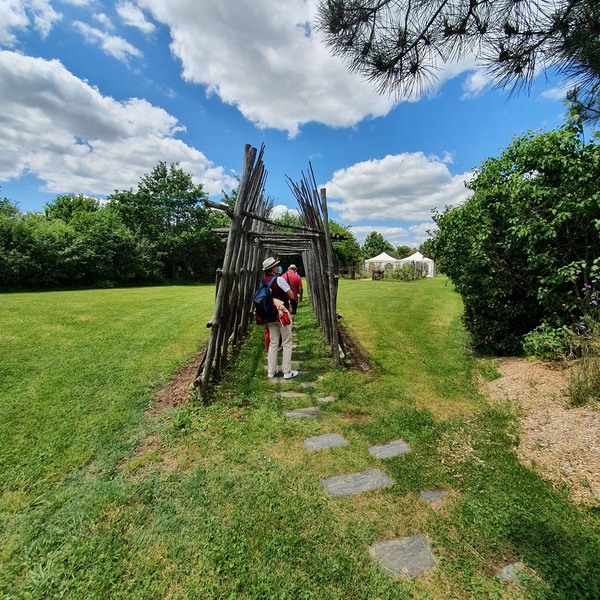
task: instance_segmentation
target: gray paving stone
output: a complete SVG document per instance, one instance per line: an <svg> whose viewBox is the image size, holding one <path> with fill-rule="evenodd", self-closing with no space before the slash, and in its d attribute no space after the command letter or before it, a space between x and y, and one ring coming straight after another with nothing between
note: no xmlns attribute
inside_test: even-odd
<svg viewBox="0 0 600 600"><path fill-rule="evenodd" d="M305 418L316 417L321 414L320 408L316 407L308 407L304 408L299 408L294 410L288 411L284 413L286 417L293 418Z"/></svg>
<svg viewBox="0 0 600 600"><path fill-rule="evenodd" d="M407 453L411 451L411 447L404 441L400 439L400 440L393 441L385 445L377 446L373 446L368 449L371 455L377 458L384 459Z"/></svg>
<svg viewBox="0 0 600 600"><path fill-rule="evenodd" d="M323 404L330 403L334 401L335 401L335 397L330 395L331 396L322 397L317 399L317 401Z"/></svg>
<svg viewBox="0 0 600 600"><path fill-rule="evenodd" d="M273 395L286 398L308 398L308 395L306 393L288 390L289 391L285 391L277 392Z"/></svg>
<svg viewBox="0 0 600 600"><path fill-rule="evenodd" d="M385 487L393 483L392 479L378 469L372 469L368 471L352 474L343 475L320 479L321 483L327 492L332 496L346 496L353 495Z"/></svg>
<svg viewBox="0 0 600 600"><path fill-rule="evenodd" d="M314 387L316 384L316 382L312 382L308 381L310 382L301 382L300 385L303 388L307 388Z"/></svg>
<svg viewBox="0 0 600 600"><path fill-rule="evenodd" d="M374 560L378 561L386 573L393 576L403 576L415 578L435 567L435 559L428 541L422 534L410 537L392 539L373 544L369 549L369 553Z"/></svg>
<svg viewBox="0 0 600 600"><path fill-rule="evenodd" d="M326 434L309 438L302 443L304 447L309 450L318 450L336 447L340 447L348 445L348 441L338 434L332 433L334 434Z"/></svg>
<svg viewBox="0 0 600 600"><path fill-rule="evenodd" d="M438 491L428 490L420 493L420 498L426 501L433 503L438 502L444 499L449 493L445 491Z"/></svg>
<svg viewBox="0 0 600 600"><path fill-rule="evenodd" d="M510 564L504 567L494 575L500 580L515 583L520 583L517 575L525 569L524 563L520 562L515 562L517 563Z"/></svg>

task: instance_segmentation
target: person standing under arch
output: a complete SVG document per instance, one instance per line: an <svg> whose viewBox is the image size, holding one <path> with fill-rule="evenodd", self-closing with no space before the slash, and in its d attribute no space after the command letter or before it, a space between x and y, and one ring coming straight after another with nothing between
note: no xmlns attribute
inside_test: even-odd
<svg viewBox="0 0 600 600"><path fill-rule="evenodd" d="M288 282L293 294L293 298L290 299L291 309L292 321L297 312L298 302L302 300L303 294L302 278L297 274L297 268L295 264L290 264L286 272L283 277Z"/></svg>
<svg viewBox="0 0 600 600"><path fill-rule="evenodd" d="M280 340L282 344L282 367L284 379L290 379L297 376L298 372L291 369L292 353L292 324L284 325L278 319L267 323L269 334L269 345L267 353L268 359L268 378L274 378L277 372L277 357ZM271 291L273 299L280 300L289 312L291 306L290 302L293 297L293 293L290 286L283 276L278 275L280 262L271 257L264 260L262 265L265 275L263 282L268 283L273 277L277 277L271 285Z"/></svg>

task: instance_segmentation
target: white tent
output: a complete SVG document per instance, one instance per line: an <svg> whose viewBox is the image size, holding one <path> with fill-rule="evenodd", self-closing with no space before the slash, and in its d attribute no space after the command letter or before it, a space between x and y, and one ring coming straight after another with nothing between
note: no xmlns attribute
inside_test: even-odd
<svg viewBox="0 0 600 600"><path fill-rule="evenodd" d="M394 268L400 261L384 252L380 254L372 258L365 260L365 269L372 270L377 270L381 271Z"/></svg>
<svg viewBox="0 0 600 600"><path fill-rule="evenodd" d="M427 277L435 277L435 264L433 260L429 258L425 257L419 252L416 252L411 255L397 261L401 265L408 264L412 262L417 262L426 263L428 271Z"/></svg>

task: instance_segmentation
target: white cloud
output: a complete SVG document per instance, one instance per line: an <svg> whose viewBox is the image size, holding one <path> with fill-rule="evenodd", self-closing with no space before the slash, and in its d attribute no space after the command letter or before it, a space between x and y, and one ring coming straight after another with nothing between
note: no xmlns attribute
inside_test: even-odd
<svg viewBox="0 0 600 600"><path fill-rule="evenodd" d="M17 41L13 30L22 31L27 29L31 26L39 32L42 37L46 37L55 23L59 21L62 17L60 13L54 10L49 0L4 0L0 5L0 45L11 47L15 46Z"/></svg>
<svg viewBox="0 0 600 600"><path fill-rule="evenodd" d="M297 135L300 125L313 121L336 127L352 126L369 116L383 116L393 108L394 100L377 95L372 86L355 75L349 75L343 61L332 56L326 46L319 41L308 25L314 15L314 0L288 0L284 2L269 0L239 0L235 2L198 2L194 0L137 0L139 6L150 11L155 19L170 27L173 53L182 62L182 76L187 81L206 86L208 92L216 94L226 103L236 106L246 118L261 128L270 127L288 131L291 136Z"/></svg>
<svg viewBox="0 0 600 600"><path fill-rule="evenodd" d="M431 217L431 210L435 207L442 208L446 205L458 205L466 199L468 192L464 186L464 181L470 179L470 173L452 175L444 161L436 157L427 157L421 152L392 155L355 164L350 167L336 171L331 181L326 184L330 207L338 212L342 221L354 222L365 219L376 220L424 221Z"/></svg>
<svg viewBox="0 0 600 600"><path fill-rule="evenodd" d="M287 206L279 204L272 207L270 218L272 219L276 219L282 216L287 213L289 213L294 216L298 216L299 214L298 210L294 208L291 208Z"/></svg>
<svg viewBox="0 0 600 600"><path fill-rule="evenodd" d="M559 86L551 88L545 91L540 94L540 98L544 100L557 101L564 101L569 90L570 86L566 85L564 86Z"/></svg>
<svg viewBox="0 0 600 600"><path fill-rule="evenodd" d="M99 45L106 54L115 58L125 63L131 57L141 57L142 53L135 47L121 37L111 35L80 21L75 21L73 25L83 36L88 43Z"/></svg>
<svg viewBox="0 0 600 600"><path fill-rule="evenodd" d="M93 16L94 19L103 26L106 30L110 30L110 31L114 30L114 25L109 17L104 13L95 13Z"/></svg>
<svg viewBox="0 0 600 600"><path fill-rule="evenodd" d="M468 74L468 75L463 83L463 88L464 92L462 98L475 98L479 96L491 85L492 81L489 75L482 69L478 69Z"/></svg>
<svg viewBox="0 0 600 600"><path fill-rule="evenodd" d="M141 176L151 171L158 161L178 162L184 171L193 173L196 182L202 182L206 191L212 195L236 185L235 179L224 173L223 168L214 165L199 151L174 137L182 128L175 117L143 100L133 98L123 103L102 95L99 91L70 73L60 62L28 57L9 51L0 51L0 121L4 124L0 139L0 182L16 178L28 172L45 181L44 191L52 193L83 193L96 196L110 193L116 189L127 189L135 186Z"/></svg>
<svg viewBox="0 0 600 600"><path fill-rule="evenodd" d="M376 225L362 225L360 226L352 226L350 230L352 234L356 237L358 243L362 245L369 234L374 231L380 233L384 238L394 246L407 245L407 240L409 236L409 231L403 227L386 226Z"/></svg>
<svg viewBox="0 0 600 600"><path fill-rule="evenodd" d="M116 6L116 11L126 25L134 27L147 34L152 33L155 29L155 25L147 20L144 14L140 8L131 2L124 1L126 2L119 2Z"/></svg>

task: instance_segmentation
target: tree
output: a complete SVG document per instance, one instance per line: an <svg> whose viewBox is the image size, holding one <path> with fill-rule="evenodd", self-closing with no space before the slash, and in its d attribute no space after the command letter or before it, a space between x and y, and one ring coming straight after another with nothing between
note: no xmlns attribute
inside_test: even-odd
<svg viewBox="0 0 600 600"><path fill-rule="evenodd" d="M173 163L169 166L164 162L159 162L149 174L141 177L137 190L115 191L109 198L109 208L118 212L126 226L135 234L144 238L152 245L163 263L163 276L168 279L185 278L198 278L197 268L202 265L202 273L214 272L223 253L217 249L223 245L217 238L216 234L206 231L210 223L214 223L214 219L209 219L209 212L201 202L207 197L202 185L193 183L192 175L179 168L177 163ZM207 243L206 251L202 251L202 240Z"/></svg>
<svg viewBox="0 0 600 600"><path fill-rule="evenodd" d="M596 0L446 0L413 1L409 0L320 0L316 25L325 35L325 41L335 54L348 59L350 70L363 74L383 92L394 92L401 97L425 90L431 86L442 63L456 60L474 53L477 60L501 87L527 88L541 68L556 67L559 73L572 83L578 100L589 110L587 117L595 121L600 115L600 46L598 39L600 32L600 3Z"/></svg>
<svg viewBox="0 0 600 600"><path fill-rule="evenodd" d="M394 254L394 248L388 241L383 238L383 235L373 230L367 237L361 248L362 258L367 259L377 256L383 252L390 254Z"/></svg>
<svg viewBox="0 0 600 600"><path fill-rule="evenodd" d="M342 225L332 220L329 220L329 229L333 238L332 245L334 253L338 261L340 272L346 273L353 279L361 261L361 249L350 227ZM346 238L336 240L335 237L341 237Z"/></svg>
<svg viewBox="0 0 600 600"><path fill-rule="evenodd" d="M600 178L600 145L594 142L584 143L582 122L572 115L560 130L543 133L529 133L515 139L500 157L487 159L478 170L468 186L474 193L462 206L446 209L434 216L438 230L432 242L433 253L441 268L452 280L464 303L464 321L476 349L497 353L514 353L520 350L522 337L543 323L553 326L571 325L583 315L582 292L600 278L600 194L597 189Z"/></svg>
<svg viewBox="0 0 600 600"><path fill-rule="evenodd" d="M408 256L414 252L414 249L406 245L401 245L396 248L395 254L394 254L396 258L400 259Z"/></svg>
<svg viewBox="0 0 600 600"><path fill-rule="evenodd" d="M81 213L89 213L99 211L100 204L97 199L88 197L81 194L58 195L55 200L45 205L44 212L47 219L60 219L67 223L71 221L76 214Z"/></svg>
<svg viewBox="0 0 600 600"><path fill-rule="evenodd" d="M421 243L419 247L419 251L424 256L435 260L435 250L433 246L433 238L429 237Z"/></svg>

